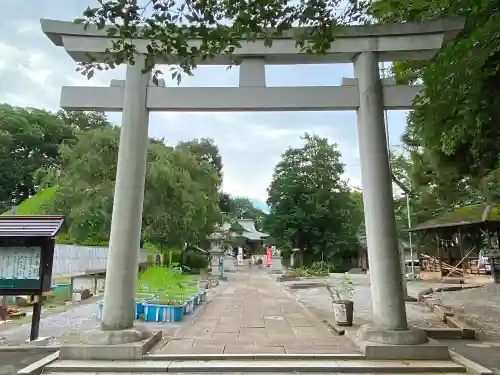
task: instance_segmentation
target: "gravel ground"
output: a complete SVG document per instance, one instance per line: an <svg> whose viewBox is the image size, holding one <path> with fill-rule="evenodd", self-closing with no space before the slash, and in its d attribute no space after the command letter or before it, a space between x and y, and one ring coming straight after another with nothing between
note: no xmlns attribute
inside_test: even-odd
<svg viewBox="0 0 500 375"><path fill-rule="evenodd" d="M40 323L39 337L50 337L48 346L57 346L66 343L77 342L82 331L93 329L98 327L100 322L98 318L98 301L93 301L93 303L71 305L68 310L51 314L47 316L42 316ZM30 323L20 325L14 327L0 330L0 345L23 345L29 337L31 327ZM163 323L150 322L145 323L155 330L160 329L164 331L170 332L180 327L181 323ZM195 318L196 314L189 317Z"/></svg>
<svg viewBox="0 0 500 375"><path fill-rule="evenodd" d="M477 329L478 335L477 340L437 340L463 356L490 369L496 374L500 374L500 284L488 284L477 288L434 293L435 297L441 300L442 304L449 307L471 326ZM331 301L326 290L322 288L315 288L311 289L290 290L305 305L320 318L332 318L332 312ZM369 276L357 274L351 276L355 285L355 294L354 301L356 323L363 324L370 320L371 310L371 302ZM428 326L435 327L444 326L434 316L431 312L420 304L412 303L406 303L407 313L410 324L423 327ZM436 288L452 285L426 281L410 281L407 286L409 295L416 297L419 291L431 288ZM334 284L344 276L335 274L330 276L329 283Z"/></svg>
<svg viewBox="0 0 500 375"><path fill-rule="evenodd" d="M40 320L40 328L39 337L51 337L50 345L58 345L70 339L83 330L91 329L97 327L99 323L97 318L98 310L97 303L81 305L72 305L70 309L44 317ZM28 339L30 334L31 324L27 323L0 331L0 343L4 345L22 345Z"/></svg>
<svg viewBox="0 0 500 375"><path fill-rule="evenodd" d="M371 321L372 307L369 276L364 274L354 274L350 277L353 281L355 290L354 295L354 317L357 324L364 324ZM306 306L324 319L331 318L332 310L331 299L326 288L322 287L316 288L291 290L292 294L302 302ZM407 302L406 307L408 319L411 325L423 327L444 327L444 325L427 307L422 304L411 302ZM408 283L408 291L410 296L416 296L420 290L438 286L433 283L415 281ZM343 274L331 274L327 283L334 285L343 277Z"/></svg>
<svg viewBox="0 0 500 375"><path fill-rule="evenodd" d="M495 340L500 341L500 284L488 284L477 288L457 291L441 292L435 293L434 296L441 300L441 304L449 307L470 325L478 330L478 335L481 340Z"/></svg>

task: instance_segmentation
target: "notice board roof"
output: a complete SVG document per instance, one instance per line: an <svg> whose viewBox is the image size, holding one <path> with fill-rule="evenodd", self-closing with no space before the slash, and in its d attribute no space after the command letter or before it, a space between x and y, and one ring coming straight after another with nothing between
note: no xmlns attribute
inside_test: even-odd
<svg viewBox="0 0 500 375"><path fill-rule="evenodd" d="M0 237L54 237L60 230L64 221L64 216L0 216Z"/></svg>

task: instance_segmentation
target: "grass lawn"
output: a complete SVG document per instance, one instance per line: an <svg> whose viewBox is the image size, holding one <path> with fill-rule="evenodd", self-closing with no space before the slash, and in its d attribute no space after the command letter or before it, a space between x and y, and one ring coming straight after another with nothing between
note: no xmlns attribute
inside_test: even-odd
<svg viewBox="0 0 500 375"><path fill-rule="evenodd" d="M56 187L51 187L43 190L39 192L33 196L25 200L19 205L17 206L17 210L16 215L22 216L25 215L37 215L42 212L42 208L54 195L56 191ZM8 210L1 215L4 216L12 215L12 211Z"/></svg>

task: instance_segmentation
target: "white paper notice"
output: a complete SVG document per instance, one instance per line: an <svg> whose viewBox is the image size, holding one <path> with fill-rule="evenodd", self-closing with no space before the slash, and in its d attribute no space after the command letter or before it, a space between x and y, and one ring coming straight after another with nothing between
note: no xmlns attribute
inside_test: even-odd
<svg viewBox="0 0 500 375"><path fill-rule="evenodd" d="M39 274L40 270L41 254L41 247L0 247L0 279L8 280L17 279L39 280L40 278Z"/></svg>

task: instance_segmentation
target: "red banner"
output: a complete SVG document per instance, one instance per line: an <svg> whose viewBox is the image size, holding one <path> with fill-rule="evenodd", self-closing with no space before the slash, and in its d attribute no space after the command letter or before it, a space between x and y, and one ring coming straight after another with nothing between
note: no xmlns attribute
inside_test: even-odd
<svg viewBox="0 0 500 375"><path fill-rule="evenodd" d="M272 249L270 246L267 250L267 267L271 267L272 263Z"/></svg>

